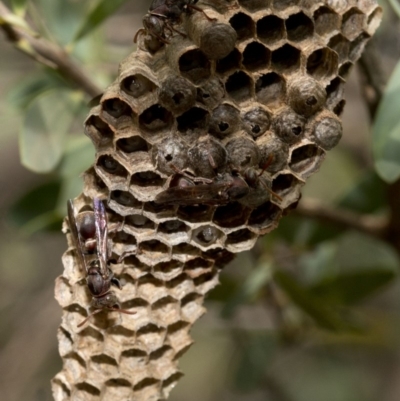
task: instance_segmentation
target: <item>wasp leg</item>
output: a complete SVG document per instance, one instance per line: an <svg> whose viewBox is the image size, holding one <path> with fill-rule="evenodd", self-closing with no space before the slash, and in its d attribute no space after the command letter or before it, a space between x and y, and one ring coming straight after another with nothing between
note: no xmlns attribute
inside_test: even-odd
<svg viewBox="0 0 400 401"><path fill-rule="evenodd" d="M166 25L165 23L166 27L172 31L173 31L181 35L181 36L186 38L187 36L186 34L178 30L171 25L172 24L166 23Z"/></svg>
<svg viewBox="0 0 400 401"><path fill-rule="evenodd" d="M197 11L203 13L206 18L210 21L214 21L218 20L216 18L212 18L207 15L204 10L194 5L189 4L188 6L187 4L187 8L189 8Z"/></svg>
<svg viewBox="0 0 400 401"><path fill-rule="evenodd" d="M102 311L102 309L96 309L96 310L88 315L87 318L86 318L77 326L78 328L83 326L91 317L98 313Z"/></svg>
<svg viewBox="0 0 400 401"><path fill-rule="evenodd" d="M138 30L135 35L133 41L135 43L137 43L137 40L140 33L144 33L147 31L143 28L142 28Z"/></svg>

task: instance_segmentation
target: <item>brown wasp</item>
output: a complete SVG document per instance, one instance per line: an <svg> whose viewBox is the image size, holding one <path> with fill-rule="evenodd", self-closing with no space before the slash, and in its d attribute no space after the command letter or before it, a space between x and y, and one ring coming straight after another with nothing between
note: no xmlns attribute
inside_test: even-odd
<svg viewBox="0 0 400 401"><path fill-rule="evenodd" d="M135 314L136 312L127 311L120 308L120 304L115 293L111 289L111 284L121 289L120 281L116 278L108 265L108 261L110 253L108 242L108 226L107 215L103 204L99 199L93 198L93 211L82 212L76 215L72 200L69 200L67 204L69 225L77 255L78 262L81 268L85 270L87 275L86 279L87 285L92 296L91 307L95 310L77 326L80 327L86 323L92 316L104 310L113 311L129 314ZM96 253L97 257L90 256Z"/></svg>
<svg viewBox="0 0 400 401"><path fill-rule="evenodd" d="M134 38L134 43L136 43L140 33L147 33L163 43L168 44L169 42L166 36L166 32L168 31L170 37L175 32L186 38L186 34L174 28L174 25L180 22L181 15L189 10L195 10L203 13L208 20L213 21L214 19L210 18L202 9L195 5L199 0L153 0L147 13L143 19L143 26L145 27L138 30Z"/></svg>

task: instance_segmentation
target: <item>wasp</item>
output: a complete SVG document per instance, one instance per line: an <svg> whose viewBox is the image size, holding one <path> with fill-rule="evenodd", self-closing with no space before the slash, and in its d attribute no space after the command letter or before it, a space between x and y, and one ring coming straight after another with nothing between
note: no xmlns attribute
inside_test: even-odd
<svg viewBox="0 0 400 401"><path fill-rule="evenodd" d="M143 19L143 28L138 30L134 38L134 42L136 44L139 34L143 33L148 34L164 44L169 44L166 34L167 31L171 37L174 31L175 32L186 38L186 34L173 27L181 21L181 15L185 12L192 10L202 12L209 21L214 21L215 19L209 17L202 9L195 5L199 0L153 0L147 13Z"/></svg>
<svg viewBox="0 0 400 401"><path fill-rule="evenodd" d="M116 311L128 314L133 314L137 313L122 309L116 295L111 289L112 285L122 290L121 282L114 275L109 266L108 262L110 251L108 237L108 223L107 216L104 205L98 198L93 198L93 211L87 211L76 214L72 200L68 200L67 206L68 210L68 221L79 265L86 273L86 282L89 290L92 296L91 307L95 310L89 314L87 318L80 323L78 327L82 326L94 315L104 310L111 311Z"/></svg>

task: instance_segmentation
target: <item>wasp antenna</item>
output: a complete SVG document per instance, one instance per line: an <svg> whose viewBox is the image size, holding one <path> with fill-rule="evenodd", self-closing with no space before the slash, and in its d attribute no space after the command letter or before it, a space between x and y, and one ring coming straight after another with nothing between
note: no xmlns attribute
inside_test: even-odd
<svg viewBox="0 0 400 401"><path fill-rule="evenodd" d="M91 313L77 326L78 328L83 326L91 317L98 313L102 311L102 309L96 309L95 311Z"/></svg>

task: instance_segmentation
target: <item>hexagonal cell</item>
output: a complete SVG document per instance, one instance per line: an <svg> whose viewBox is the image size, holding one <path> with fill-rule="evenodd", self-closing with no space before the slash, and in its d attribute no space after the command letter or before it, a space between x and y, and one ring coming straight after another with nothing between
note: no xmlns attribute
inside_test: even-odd
<svg viewBox="0 0 400 401"><path fill-rule="evenodd" d="M169 252L169 247L165 244L157 240L149 240L140 243L139 246L141 253L150 253L152 259L156 259L161 256L157 256L157 254L162 255L168 254Z"/></svg>
<svg viewBox="0 0 400 401"><path fill-rule="evenodd" d="M200 135L205 131L207 131L208 124L210 116L207 110L197 107L193 107L177 118L178 127L178 131L186 135L196 134Z"/></svg>
<svg viewBox="0 0 400 401"><path fill-rule="evenodd" d="M273 124L273 129L276 134L284 143L291 144L295 143L302 139L304 133L305 119L297 114L289 108L285 108L277 116L276 114Z"/></svg>
<svg viewBox="0 0 400 401"><path fill-rule="evenodd" d="M253 81L247 74L242 71L238 71L231 75L228 79L225 84L226 92L227 90L228 95L238 102L244 101L250 99L252 96Z"/></svg>
<svg viewBox="0 0 400 401"><path fill-rule="evenodd" d="M338 55L339 64L347 60L349 53L350 47L350 43L342 34L338 34L331 38L328 44L328 47L335 51Z"/></svg>
<svg viewBox="0 0 400 401"><path fill-rule="evenodd" d="M322 6L315 11L314 16L315 31L322 36L329 34L334 31L340 29L340 16L334 11L328 7Z"/></svg>
<svg viewBox="0 0 400 401"><path fill-rule="evenodd" d="M285 98L286 94L286 84L285 80L281 76L276 73L272 72L267 74L262 75L257 81L255 87L257 100L261 103L267 105L279 104L283 102Z"/></svg>
<svg viewBox="0 0 400 401"><path fill-rule="evenodd" d="M266 47L261 44L257 42L252 42L247 45L243 53L243 64L246 69L250 71L257 71L258 69L262 69L267 68L270 62L271 53Z"/></svg>
<svg viewBox="0 0 400 401"><path fill-rule="evenodd" d="M257 145L260 151L261 158L260 165L264 168L269 172L273 174L277 172L286 168L289 151L289 146L281 141L276 134L271 132L269 135L262 137L257 140Z"/></svg>
<svg viewBox="0 0 400 401"><path fill-rule="evenodd" d="M196 100L196 88L186 79L178 75L172 75L167 78L162 84L160 89L159 98L160 103L165 107L175 113L181 113L187 110L193 106Z"/></svg>
<svg viewBox="0 0 400 401"><path fill-rule="evenodd" d="M133 114L132 110L129 105L120 99L116 98L111 98L113 99L108 99L103 102L102 103L102 110L108 114L116 119L121 117L124 116L130 116Z"/></svg>
<svg viewBox="0 0 400 401"><path fill-rule="evenodd" d="M235 48L234 50L225 57L221 59L216 61L216 72L222 74L232 70L235 70L239 68L241 62L242 56L238 49Z"/></svg>
<svg viewBox="0 0 400 401"><path fill-rule="evenodd" d="M242 120L242 126L245 131L255 139L259 137L265 133L269 129L270 125L270 115L267 111L260 107L256 107L248 111L243 115Z"/></svg>
<svg viewBox="0 0 400 401"><path fill-rule="evenodd" d="M211 219L213 209L208 206L204 205L199 205L197 206L181 206L178 208L177 215L180 218L185 221L196 223L206 221L210 221Z"/></svg>
<svg viewBox="0 0 400 401"><path fill-rule="evenodd" d="M349 58L350 61L354 62L358 60L364 50L365 46L370 38L371 37L367 34L365 33L361 33L350 45Z"/></svg>
<svg viewBox="0 0 400 401"><path fill-rule="evenodd" d="M292 151L291 160L289 164L290 168L296 173L302 176L303 179L307 178L318 170L324 158L325 153L322 149L317 146L311 144L307 144L309 145L302 146Z"/></svg>
<svg viewBox="0 0 400 401"><path fill-rule="evenodd" d="M167 217L174 214L173 213L175 208L175 206L171 206L160 204L158 204L154 202L146 202L144 205L144 210L148 212L152 213L156 215L160 218L163 217Z"/></svg>
<svg viewBox="0 0 400 401"><path fill-rule="evenodd" d="M138 98L153 91L157 88L156 84L141 74L135 74L125 77L120 84L121 90L125 92L126 94L135 98Z"/></svg>
<svg viewBox="0 0 400 401"><path fill-rule="evenodd" d="M327 101L326 104L329 110L331 110L343 99L344 95L345 86L345 82L342 78L338 77L334 79L333 79L326 88L327 97Z"/></svg>
<svg viewBox="0 0 400 401"><path fill-rule="evenodd" d="M383 12L381 7L377 7L368 17L367 23L368 25L368 33L373 34L379 26L381 22Z"/></svg>
<svg viewBox="0 0 400 401"><path fill-rule="evenodd" d="M225 95L225 89L222 81L214 76L208 80L201 86L197 88L197 100L208 107L208 108L212 108L219 104Z"/></svg>
<svg viewBox="0 0 400 401"><path fill-rule="evenodd" d="M182 75L194 83L198 84L202 81L209 78L211 74L211 65L209 59L205 55L200 49L192 49L183 54L179 59L179 69Z"/></svg>
<svg viewBox="0 0 400 401"><path fill-rule="evenodd" d="M125 217L124 223L125 225L133 227L137 229L141 229L150 230L155 228L155 224L152 220L141 214L133 214Z"/></svg>
<svg viewBox="0 0 400 401"><path fill-rule="evenodd" d="M262 40L264 43L273 45L277 42L286 38L286 33L284 21L280 18L273 15L269 15L257 21L257 34L258 38Z"/></svg>
<svg viewBox="0 0 400 401"><path fill-rule="evenodd" d="M239 0L239 4L244 8L248 9L249 11L253 11L253 12L258 10L263 9L269 6L271 2L271 0Z"/></svg>
<svg viewBox="0 0 400 401"><path fill-rule="evenodd" d="M131 235L130 235L124 231L120 230L113 236L113 239L114 243L129 245L136 245L137 243L137 241L135 237Z"/></svg>
<svg viewBox="0 0 400 401"><path fill-rule="evenodd" d="M290 83L288 93L289 105L295 112L303 116L308 117L314 114L324 106L326 101L326 91L317 81L310 77L302 77Z"/></svg>
<svg viewBox="0 0 400 401"><path fill-rule="evenodd" d="M103 155L98 158L96 165L103 171L109 174L125 178L127 178L128 174L127 170L117 161L110 155Z"/></svg>
<svg viewBox="0 0 400 401"><path fill-rule="evenodd" d="M170 128L172 124L174 119L172 114L166 109L159 104L155 104L144 111L139 117L139 127L143 130L152 133Z"/></svg>
<svg viewBox="0 0 400 401"><path fill-rule="evenodd" d="M218 284L218 279L216 275L218 273L215 268L212 272L207 272L197 277L193 280L194 284L196 287L196 291L201 294L205 294L208 292Z"/></svg>
<svg viewBox="0 0 400 401"><path fill-rule="evenodd" d="M183 222L178 220L170 220L159 224L158 231L165 234L174 234L185 233L189 232L190 228Z"/></svg>
<svg viewBox="0 0 400 401"><path fill-rule="evenodd" d="M111 194L110 199L114 201L123 206L127 207L140 208L143 204L135 198L131 193L125 191L117 190L116 190L111 192Z"/></svg>
<svg viewBox="0 0 400 401"><path fill-rule="evenodd" d="M80 382L75 385L76 389L83 392L90 394L92 396L96 396L96 397L100 395L100 390L91 384L86 382ZM83 400L84 399L87 397L83 396ZM77 396L76 393L75 396Z"/></svg>
<svg viewBox="0 0 400 401"><path fill-rule="evenodd" d="M342 18L342 31L343 35L347 37L351 41L355 39L358 35L360 31L364 28L365 22L365 16L357 7L353 7L344 14Z"/></svg>
<svg viewBox="0 0 400 401"><path fill-rule="evenodd" d="M191 260L185 263L184 271L192 278L198 277L199 276L204 273L205 270L208 270L213 267L213 262L209 260L199 257L196 258Z"/></svg>
<svg viewBox="0 0 400 401"><path fill-rule="evenodd" d="M313 133L316 143L326 150L330 150L337 145L342 136L343 129L340 120L335 118L327 117L317 122L314 128Z"/></svg>
<svg viewBox="0 0 400 401"><path fill-rule="evenodd" d="M131 179L131 185L135 185L141 187L148 187L157 186L155 187L163 186L165 182L165 179L163 178L158 174L152 171L146 171L142 172L139 172L134 174Z"/></svg>
<svg viewBox="0 0 400 401"><path fill-rule="evenodd" d="M107 123L102 120L99 116L92 115L85 124L85 132L91 139L95 144L102 145L112 141L113 137L113 132Z"/></svg>
<svg viewBox="0 0 400 401"><path fill-rule="evenodd" d="M193 232L192 235L192 240L202 246L205 247L212 245L217 242L219 238L220 238L224 235L223 234L220 230L213 226L207 225L196 228Z"/></svg>
<svg viewBox="0 0 400 401"><path fill-rule="evenodd" d="M203 257L212 259L214 262L214 267L221 269L223 268L235 258L235 254L234 254L230 252L225 249L219 248L214 248L216 249L211 249L203 252Z"/></svg>
<svg viewBox="0 0 400 401"><path fill-rule="evenodd" d="M255 32L255 28L254 23L251 17L243 12L239 12L232 17L229 21L230 24L234 29L236 31L238 40L242 40L250 38L254 36Z"/></svg>
<svg viewBox="0 0 400 401"><path fill-rule="evenodd" d="M178 261L172 260L171 261L160 263L155 266L153 268L155 276L163 280L169 280L178 275L183 271L183 263Z"/></svg>
<svg viewBox="0 0 400 401"><path fill-rule="evenodd" d="M177 383L179 380L183 375L184 374L180 372L176 372L163 381L161 386L162 388L163 393L168 397L168 395L173 388L176 387Z"/></svg>
<svg viewBox="0 0 400 401"><path fill-rule="evenodd" d="M285 173L278 176L273 180L272 189L274 192L282 197L284 197L289 193L291 192L292 188L299 184L299 180L293 175L288 173Z"/></svg>
<svg viewBox="0 0 400 401"><path fill-rule="evenodd" d="M173 248L172 252L174 256L174 260L176 258L179 260L184 259L185 261L194 257L200 253L200 250L196 247L190 244L186 243L182 243L175 246Z"/></svg>
<svg viewBox="0 0 400 401"><path fill-rule="evenodd" d="M165 329L154 324L150 323L145 326L140 328L137 332L137 342L146 346L146 348L150 351L154 349L160 348L163 344L163 340L165 337ZM140 387L138 383L134 388L136 390L144 387L144 381L140 381ZM146 386L151 385L146 378ZM138 283L142 285L146 283L144 283Z"/></svg>
<svg viewBox="0 0 400 401"><path fill-rule="evenodd" d="M272 52L271 61L272 68L278 72L289 73L296 70L297 71L300 64L300 58L301 52L296 48L286 43L285 45L278 49Z"/></svg>
<svg viewBox="0 0 400 401"><path fill-rule="evenodd" d="M273 0L273 7L277 10L283 10L288 8L289 7L298 5L298 4L300 0Z"/></svg>
<svg viewBox="0 0 400 401"><path fill-rule="evenodd" d="M276 205L269 201L264 204L260 206L252 212L248 221L248 225L253 228L263 230L271 226L276 225L278 221L282 214L282 210Z"/></svg>
<svg viewBox="0 0 400 401"><path fill-rule="evenodd" d="M343 98L334 108L333 111L337 116L341 116L344 110L344 109L346 102Z"/></svg>
<svg viewBox="0 0 400 401"><path fill-rule="evenodd" d="M258 166L260 159L260 153L258 148L255 142L246 138L240 137L230 140L226 145L226 149L228 153L230 162L233 166L240 170L244 170L250 167Z"/></svg>
<svg viewBox="0 0 400 401"><path fill-rule="evenodd" d="M252 232L247 229L240 229L240 230L230 233L227 237L226 244L229 245L243 243L251 241L255 241L253 240L258 236Z"/></svg>
<svg viewBox="0 0 400 401"><path fill-rule="evenodd" d="M352 67L353 67L353 63L352 62L349 62L345 63L341 66L340 66L338 74L341 78L346 79L351 71Z"/></svg>
<svg viewBox="0 0 400 401"><path fill-rule="evenodd" d="M221 227L228 228L233 228L245 224L249 213L248 209L238 203L230 203L229 205L223 206L218 207L215 212L213 218L213 222Z"/></svg>
<svg viewBox="0 0 400 401"><path fill-rule="evenodd" d="M229 104L222 104L213 110L210 122L210 127L209 132L220 137L224 137L228 135L237 130L240 120L240 111L233 106Z"/></svg>
<svg viewBox="0 0 400 401"><path fill-rule="evenodd" d="M291 15L285 22L287 32L287 36L289 40L295 42L299 42L307 39L311 37L314 33L314 25L312 20L302 12Z"/></svg>
<svg viewBox="0 0 400 401"><path fill-rule="evenodd" d="M307 73L312 76L318 81L326 80L330 80L334 78L337 74L338 66L338 56L336 52L328 48L321 48L316 50L308 57L307 64Z"/></svg>
<svg viewBox="0 0 400 401"><path fill-rule="evenodd" d="M144 152L148 152L150 148L149 144L141 137L136 135L125 138L120 138L116 143L116 148L121 151L125 153Z"/></svg>

